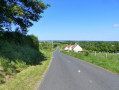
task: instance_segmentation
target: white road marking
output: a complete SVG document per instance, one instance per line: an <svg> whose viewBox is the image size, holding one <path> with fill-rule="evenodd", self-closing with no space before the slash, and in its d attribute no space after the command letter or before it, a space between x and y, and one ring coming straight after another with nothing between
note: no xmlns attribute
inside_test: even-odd
<svg viewBox="0 0 119 90"><path fill-rule="evenodd" d="M78 72L81 72L79 69Z"/></svg>

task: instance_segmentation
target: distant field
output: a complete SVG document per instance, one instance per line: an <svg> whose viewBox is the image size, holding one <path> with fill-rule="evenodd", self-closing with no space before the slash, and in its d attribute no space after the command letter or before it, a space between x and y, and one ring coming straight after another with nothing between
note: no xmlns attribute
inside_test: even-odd
<svg viewBox="0 0 119 90"><path fill-rule="evenodd" d="M91 63L99 66L111 71L116 73L119 74L119 54L111 53L107 53L107 56L106 53L96 53L96 56L95 53L89 53L85 52L79 53L72 52L60 51L63 53L77 58Z"/></svg>

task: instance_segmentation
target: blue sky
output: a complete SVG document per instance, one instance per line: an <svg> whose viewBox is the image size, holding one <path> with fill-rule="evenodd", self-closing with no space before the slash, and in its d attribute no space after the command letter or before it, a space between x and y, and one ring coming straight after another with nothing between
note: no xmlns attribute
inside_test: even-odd
<svg viewBox="0 0 119 90"><path fill-rule="evenodd" d="M36 35L39 39L40 40L89 40L108 41L119 41L119 0L42 0L46 3L49 3L51 6L44 12L43 17L44 18L41 18L39 22L35 22L33 27L29 28L29 30L28 34L32 34Z"/></svg>

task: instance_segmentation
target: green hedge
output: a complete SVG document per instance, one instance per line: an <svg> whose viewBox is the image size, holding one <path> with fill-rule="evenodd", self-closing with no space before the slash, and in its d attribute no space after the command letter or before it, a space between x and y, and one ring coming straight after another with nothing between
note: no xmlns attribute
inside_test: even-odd
<svg viewBox="0 0 119 90"><path fill-rule="evenodd" d="M6 41L10 43L15 43L17 45L23 46L23 45L32 47L33 48L39 51L39 42L37 37L33 35L24 35L18 32L0 32L1 33L3 34L0 34L0 41ZM0 45L1 47L3 46L1 45ZM0 44L1 44L1 43L0 42Z"/></svg>
<svg viewBox="0 0 119 90"><path fill-rule="evenodd" d="M0 32L0 65L3 69L4 70L0 71L0 83L2 83L4 79L4 78L6 75L10 75L10 74L19 72L25 68L31 65L34 65L41 64L41 61L46 60L45 56L39 51L39 42L37 38L33 35L23 35L17 32Z"/></svg>

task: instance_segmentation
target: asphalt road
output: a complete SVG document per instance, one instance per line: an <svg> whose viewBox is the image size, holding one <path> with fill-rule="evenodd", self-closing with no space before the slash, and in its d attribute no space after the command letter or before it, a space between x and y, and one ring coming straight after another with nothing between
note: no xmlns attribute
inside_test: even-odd
<svg viewBox="0 0 119 90"><path fill-rule="evenodd" d="M119 90L119 75L117 75L111 72L96 66L83 61L72 57L67 55L65 55L59 52L59 49L53 53L53 58L50 66L44 78L44 79L38 89L39 90Z"/></svg>

